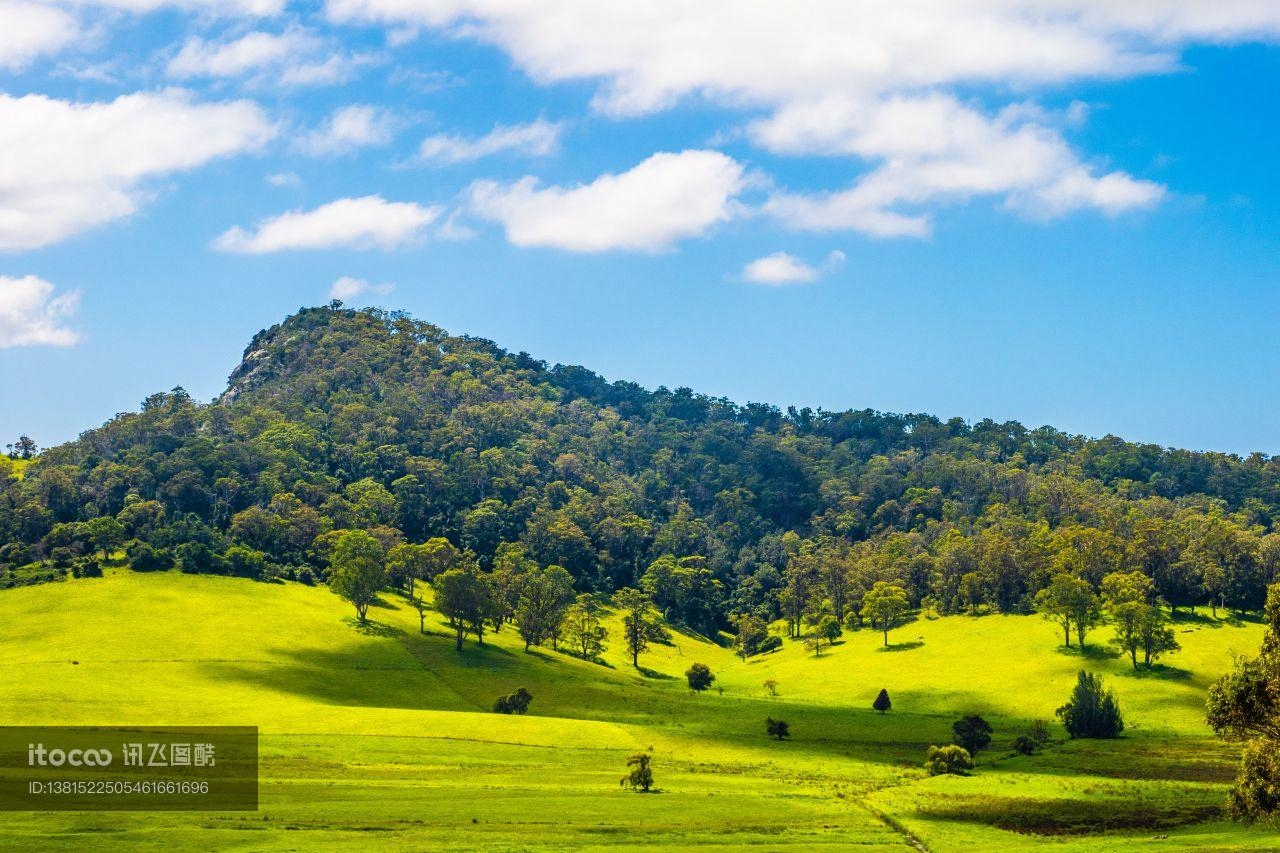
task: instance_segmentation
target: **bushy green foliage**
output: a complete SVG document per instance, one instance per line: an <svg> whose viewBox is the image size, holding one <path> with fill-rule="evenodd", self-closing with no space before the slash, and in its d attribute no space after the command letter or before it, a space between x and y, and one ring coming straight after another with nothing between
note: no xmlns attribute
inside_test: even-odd
<svg viewBox="0 0 1280 853"><path fill-rule="evenodd" d="M1280 813L1280 582L1269 587L1265 610L1268 626L1259 656L1237 658L1233 671L1219 679L1210 689L1207 705L1207 722L1220 736L1243 742L1244 748L1235 786L1232 791L1231 808L1233 816L1249 822L1268 819Z"/></svg>
<svg viewBox="0 0 1280 853"><path fill-rule="evenodd" d="M1056 710L1071 738L1116 738L1124 731L1123 717L1113 692L1103 687L1101 676L1081 670L1078 674L1077 682L1067 703Z"/></svg>
<svg viewBox="0 0 1280 853"><path fill-rule="evenodd" d="M378 593L386 583L383 551L379 542L366 531L353 530L345 532L338 540L332 558L328 575L330 590L353 605L361 622L366 620L368 607L376 600ZM246 564L251 560L261 560L261 554L243 549L235 548L231 550L244 550Z"/></svg>
<svg viewBox="0 0 1280 853"><path fill-rule="evenodd" d="M1051 737L1047 721L1037 719L1030 724L1026 731L1016 736L1010 747L1016 752L1023 755L1031 755L1043 749L1049 742Z"/></svg>
<svg viewBox="0 0 1280 853"><path fill-rule="evenodd" d="M859 411L831 412L732 404L681 388L650 391L573 366L553 366L398 314L333 306L304 310L254 337L219 401L199 405L181 388L147 397L140 408L28 461L21 478L0 477L0 545L15 543L64 562L114 545L122 528L141 571L168 568L175 556L186 571L234 572L233 547L263 554L262 574L281 566L327 570L336 532L362 528L384 545L393 583L403 589L465 563L490 573L506 546L517 545L535 566L562 566L577 592L647 591L665 617L709 636L737 614L788 619L794 637L825 608L846 625L874 621L882 631L902 612L873 591L878 582L897 587L911 608L927 597L940 613L1022 610L1053 577L1073 577L1096 591L1107 572L1143 572L1172 609L1208 601L1240 610L1260 607L1265 581L1280 567L1280 465L1262 455L1241 458L1067 435L1047 427ZM496 629L515 615L510 585L493 585L488 619ZM1155 659L1169 635L1152 629L1140 650ZM190 562L175 549L193 541L209 551Z"/></svg>
<svg viewBox="0 0 1280 853"><path fill-rule="evenodd" d="M982 717L978 715L966 715L954 723L952 727L954 743L962 747L972 755L987 747L990 743L993 730L989 723Z"/></svg>
<svg viewBox="0 0 1280 853"><path fill-rule="evenodd" d="M495 702L493 709L495 713L508 714L525 714L533 698L532 694L524 687L520 687L516 691L498 698Z"/></svg>
<svg viewBox="0 0 1280 853"><path fill-rule="evenodd" d="M892 703L887 690L882 688L877 695L873 703L872 708L882 714L892 709Z"/></svg>
<svg viewBox="0 0 1280 853"><path fill-rule="evenodd" d="M939 746L935 745L928 748L924 766L930 776L935 776L948 774L957 775L967 775L975 766L971 755L965 748L952 744Z"/></svg>
<svg viewBox="0 0 1280 853"><path fill-rule="evenodd" d="M686 670L685 675L690 689L696 692L702 692L709 688L715 680L715 676L707 665L702 663L694 663Z"/></svg>
<svg viewBox="0 0 1280 853"><path fill-rule="evenodd" d="M767 735L780 741L790 737L790 731L789 724L784 720L780 719L776 720L769 716L766 721L766 731Z"/></svg>
<svg viewBox="0 0 1280 853"><path fill-rule="evenodd" d="M627 765L631 770L619 781L622 786L648 793L654 784L654 779L651 767L651 756L646 753L640 753L630 756L627 760Z"/></svg>

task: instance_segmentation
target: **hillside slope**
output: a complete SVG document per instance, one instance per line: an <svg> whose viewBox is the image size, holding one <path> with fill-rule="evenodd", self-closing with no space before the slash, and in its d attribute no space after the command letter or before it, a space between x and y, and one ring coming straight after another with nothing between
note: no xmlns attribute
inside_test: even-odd
<svg viewBox="0 0 1280 853"><path fill-rule="evenodd" d="M509 629L456 653L446 625L429 613L426 637L418 634L418 613L387 594L366 629L355 624L346 605L323 588L216 577L110 571L107 576L0 593L0 623L23 628L8 635L0 665L0 723L250 724L263 729L263 810L251 825L236 815L0 814L0 849L27 850L38 836L44 849L87 850L104 844L232 849L308 849L368 841L374 831L381 849L599 849L634 847L717 850L759 843L770 849L907 849L902 826L937 850L1018 849L1045 842L1066 850L1120 849L1155 832L1171 837L1166 850L1221 845L1267 850L1269 835L1213 821L1234 772L1234 752L1212 738L1202 719L1205 684L1229 667L1233 651L1257 646L1259 625L1199 617L1179 624L1183 649L1157 671L1135 674L1123 660L1058 652L1054 628L1033 616L921 619L899 629L888 652L874 631L851 632L817 659L798 641L744 663L725 649L681 632L640 659L647 675L634 671L614 641L601 666L546 649L529 652ZM1131 721L1128 737L1112 743L1062 742L1033 758L1010 758L1004 744L1032 718L1052 717L1081 665L1106 674ZM927 780L918 768L927 743L948 741L951 720L970 711L984 714L996 728L996 744L969 779ZM652 748L661 795L630 795L617 787L627 753ZM528 717L489 713L494 697L525 685L535 697ZM723 691L692 695L681 675L693 660L710 664ZM1080 836L1065 823L1075 811L1128 832ZM794 738L781 744L763 735L766 715L788 719ZM881 686L893 697L893 711L881 717L868 707ZM1011 814L1036 823L1038 835L1000 829ZM777 680L777 697L762 685Z"/></svg>
<svg viewBox="0 0 1280 853"><path fill-rule="evenodd" d="M856 613L863 592L880 579L903 585L913 606L927 600L942 612L1025 612L1053 573L1074 574L1096 586L1108 571L1141 571L1153 578L1156 593L1177 608L1214 601L1242 612L1260 608L1266 584L1280 573L1280 461L1258 454L1247 459L1066 435L1053 429L867 411L813 412L707 398L688 389L648 391L628 382L609 383L582 367L554 366L396 314L331 308L305 309L254 337L219 401L201 406L180 389L148 397L139 413L123 414L69 444L47 450L19 481L0 477L0 587L20 578L20 568L41 560L66 568L100 548L138 540L143 563L201 573L323 575L327 562L315 539L329 529L374 529L385 543L444 537L488 569L503 543L516 544L537 563L565 566L581 591L649 585L668 618L708 635L726 627L735 613L778 618L783 592L807 615ZM669 595L650 567L664 556L681 560L685 592ZM120 525L89 526L108 517Z"/></svg>

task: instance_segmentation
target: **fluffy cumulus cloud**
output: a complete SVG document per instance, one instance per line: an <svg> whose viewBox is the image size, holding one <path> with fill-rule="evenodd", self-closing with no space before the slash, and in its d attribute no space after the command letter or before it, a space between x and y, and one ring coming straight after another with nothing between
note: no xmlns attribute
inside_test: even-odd
<svg viewBox="0 0 1280 853"><path fill-rule="evenodd" d="M385 145L391 141L395 132L395 119L387 110L367 105L350 105L336 110L323 125L302 140L301 147L305 152L318 156L348 153L361 148Z"/></svg>
<svg viewBox="0 0 1280 853"><path fill-rule="evenodd" d="M569 187L543 186L531 176L506 185L482 180L470 189L470 209L476 215L502 224L511 243L524 247L550 247L577 252L600 252L609 250L662 251L683 238L695 237L733 216L735 198L748 184L742 165L720 152L690 149L679 153L657 153L624 173L602 175L589 184Z"/></svg>
<svg viewBox="0 0 1280 853"><path fill-rule="evenodd" d="M367 56L352 56L340 51L308 30L294 26L279 33L253 31L233 39L209 41L196 37L189 39L168 62L165 73L177 79L204 78L250 78L260 82L270 81L286 85L329 85L345 82L353 77L361 66L372 60Z"/></svg>
<svg viewBox="0 0 1280 853"><path fill-rule="evenodd" d="M839 251L832 251L820 269L791 254L779 251L747 263L742 272L743 280L752 283L776 286L808 283L816 281L826 273L839 268L845 260L845 255Z"/></svg>
<svg viewBox="0 0 1280 853"><path fill-rule="evenodd" d="M264 254L282 251L345 248L390 250L422 240L428 227L440 217L442 210L438 207L426 207L413 203L389 202L379 196L340 199L308 211L294 210L263 221L252 231L235 226L216 239L213 246L222 251L250 254Z"/></svg>
<svg viewBox="0 0 1280 853"><path fill-rule="evenodd" d="M455 135L434 135L421 142L420 155L424 160L449 164L473 161L488 156L506 152L532 156L546 156L555 152L558 148L561 129L560 124L539 119L530 123L514 125L496 125L490 133L478 138L468 138Z"/></svg>
<svg viewBox="0 0 1280 853"><path fill-rule="evenodd" d="M0 97L0 220L0 251L18 251L47 245L82 231L135 213L150 195L149 179L189 170L219 158L256 150L273 137L277 130L260 107L249 101L201 103L182 90L124 95L112 101L77 103L36 95Z"/></svg>
<svg viewBox="0 0 1280 853"><path fill-rule="evenodd" d="M71 346L78 342L79 334L63 324L77 307L79 295L73 292L56 295L54 285L40 278L31 275L20 278L0 276L0 348L38 345Z"/></svg>
<svg viewBox="0 0 1280 853"><path fill-rule="evenodd" d="M358 298L368 293L387 295L394 291L396 285L389 283L374 284L366 280L348 276L343 276L335 281L331 286L329 292L329 298L347 301Z"/></svg>
<svg viewBox="0 0 1280 853"><path fill-rule="evenodd" d="M538 83L588 80L599 84L594 107L608 116L633 116L660 111L691 95L760 113L747 132L759 146L787 155L838 155L851 161L848 186L808 195L780 192L768 209L788 223L806 229L853 229L876 235L925 235L936 206L986 196L1029 217L1047 218L1086 208L1110 214L1151 206L1162 199L1164 188L1118 170L1095 167L1066 141L1061 123L1020 103L962 102L957 91L1025 91L1077 81L1165 72L1179 67L1181 49L1191 44L1280 39L1280 4L1266 0L961 0L795 0L786 4L768 0L662 0L622 5L581 0L327 0L331 20L434 29L498 46Z"/></svg>
<svg viewBox="0 0 1280 853"><path fill-rule="evenodd" d="M79 35L79 26L74 18L65 10L43 3L29 2L25 0L0 0L0 21L4 22L0 30L0 70L20 70L39 56L55 53L73 41Z"/></svg>

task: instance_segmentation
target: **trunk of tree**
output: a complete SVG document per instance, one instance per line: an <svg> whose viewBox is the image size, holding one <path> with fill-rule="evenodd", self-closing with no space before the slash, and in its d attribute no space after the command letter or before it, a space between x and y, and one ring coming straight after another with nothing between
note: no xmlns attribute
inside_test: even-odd
<svg viewBox="0 0 1280 853"><path fill-rule="evenodd" d="M1133 667L1136 671L1137 667L1137 651L1136 646L1132 646L1130 650L1131 659Z"/></svg>
<svg viewBox="0 0 1280 853"><path fill-rule="evenodd" d="M1086 631L1082 625L1077 624L1077 636L1079 645L1083 652L1085 645L1085 637Z"/></svg>
<svg viewBox="0 0 1280 853"><path fill-rule="evenodd" d="M884 647L888 648L887 631L887 627L883 632L883 643Z"/></svg>
<svg viewBox="0 0 1280 853"><path fill-rule="evenodd" d="M1069 621L1064 621L1064 634L1065 644L1067 648L1071 648L1070 637L1070 625Z"/></svg>
<svg viewBox="0 0 1280 853"><path fill-rule="evenodd" d="M464 630L461 626L456 629L456 650L461 651L463 646Z"/></svg>

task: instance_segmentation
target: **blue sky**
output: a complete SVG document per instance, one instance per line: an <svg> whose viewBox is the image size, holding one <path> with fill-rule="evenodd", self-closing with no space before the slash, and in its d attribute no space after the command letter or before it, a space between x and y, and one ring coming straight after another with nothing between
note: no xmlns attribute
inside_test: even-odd
<svg viewBox="0 0 1280 853"><path fill-rule="evenodd" d="M961 0L953 4L860 2L634 4L628 11L576 0L339 0L298 4L277 0L0 0L0 221L0 436L58 443L175 384L206 400L218 394L252 333L337 292L350 304L402 308L449 329L647 385L686 386L736 400L996 418L1198 449L1280 453L1276 320L1280 319L1280 117L1266 96L1280 84L1280 11L1258 3Z"/></svg>

